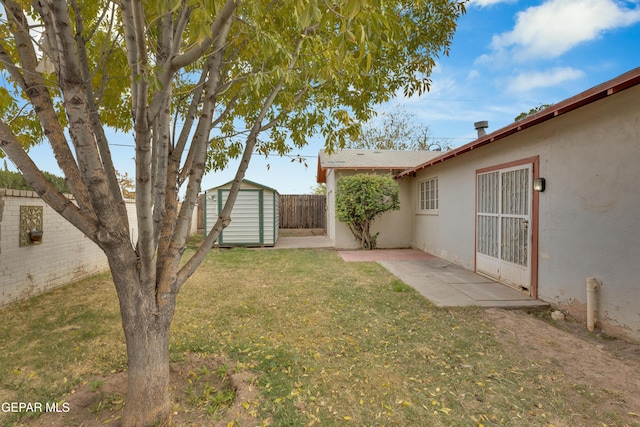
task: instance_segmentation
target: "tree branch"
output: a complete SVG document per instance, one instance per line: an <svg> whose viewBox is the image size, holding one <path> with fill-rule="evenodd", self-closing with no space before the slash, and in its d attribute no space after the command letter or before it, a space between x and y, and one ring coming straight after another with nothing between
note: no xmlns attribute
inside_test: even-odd
<svg viewBox="0 0 640 427"><path fill-rule="evenodd" d="M56 55L53 59L56 69L65 107L69 121L69 133L75 146L79 172L85 187L91 187L89 195L94 212L100 212L98 220L103 230L101 241L106 244L115 240L129 240L129 231L121 217L108 185L96 143L96 136L91 125L91 115L86 87L82 78L82 67L69 16L69 11L65 2L48 3L39 1L41 16L45 26L45 33Z"/></svg>
<svg viewBox="0 0 640 427"><path fill-rule="evenodd" d="M96 244L101 245L99 230L100 230L95 217L87 214L87 212L82 211L66 197L59 192L52 183L46 179L36 165L23 149L13 133L4 122L0 122L0 149L6 153L12 161L18 168L32 188L36 191L41 198L57 212L76 227Z"/></svg>
<svg viewBox="0 0 640 427"><path fill-rule="evenodd" d="M277 96L284 85L284 80L280 80L273 89L265 101L260 113L255 120L250 133L247 138L246 144L241 161L231 186L227 199L218 219L209 233L200 246L193 255L187 262L178 272L175 287L176 292L193 273L204 259L209 249L217 239L220 233L231 221L231 212L243 179L247 169L262 126L262 122L271 108Z"/></svg>
<svg viewBox="0 0 640 427"><path fill-rule="evenodd" d="M82 180L75 160L72 154L63 129L58 120L51 96L46 88L46 84L40 73L36 71L37 65L37 57L28 30L27 20L20 5L13 1L3 1L5 10L14 21L14 35L21 64L26 72L22 75L2 46L0 56L7 65L7 69L29 98L34 107L37 116L51 145L55 157L66 178L68 185L82 210L93 215L93 210L87 190Z"/></svg>
<svg viewBox="0 0 640 427"><path fill-rule="evenodd" d="M76 27L76 42L77 50L86 92L87 107L89 111L92 130L98 147L103 167L111 194L118 207L120 216L126 228L129 228L126 206L123 199L113 163L110 150L95 100L95 94L91 82L91 73L89 69L89 61L84 38L83 36L84 26L80 10L77 5L76 0L69 0L74 11Z"/></svg>
<svg viewBox="0 0 640 427"><path fill-rule="evenodd" d="M212 25L210 32L212 36L206 38L199 44L181 55L175 56L169 59L169 64L167 64L167 69L175 71L191 64L202 57L215 41L219 49L224 45L219 43L219 39L225 32L224 28L227 27L229 21L232 17L240 3L238 0L227 0L218 13L215 20ZM226 40L227 36L226 33L223 38Z"/></svg>
<svg viewBox="0 0 640 427"><path fill-rule="evenodd" d="M148 61L145 40L146 30L145 26L143 5L141 1L121 0L121 5L129 65L132 71L131 87L135 135L136 153L136 207L138 226L138 241L136 247L140 261L140 273L141 281L148 290L155 288L156 275L154 267L155 246L153 216L152 177L151 173L152 163L150 122L147 107L148 91L149 87L147 75L148 69Z"/></svg>
<svg viewBox="0 0 640 427"><path fill-rule="evenodd" d="M206 68L201 74L200 80L196 86L195 90L192 94L192 98L185 120L171 156L171 161L180 163L184 151L191 132L197 111L202 98L202 94L204 89L204 85L206 78L210 73L210 69ZM176 185L181 186L185 179L187 171L191 168L193 156L193 151L190 149L185 160L184 165L179 173Z"/></svg>
<svg viewBox="0 0 640 427"><path fill-rule="evenodd" d="M227 0L225 4L220 10L211 27L211 37L207 37L199 44L195 46L183 54L174 56L167 59L162 68L164 70L158 79L162 87L166 87L174 76L177 71L189 65L202 58L205 53L215 42L219 50L225 45L219 44L219 39L224 32L224 28L227 26L240 2L237 0ZM153 118L158 114L163 102L162 96L159 91L153 98L149 106L149 116ZM182 37L177 34L175 36L179 41ZM226 34L223 38L226 40Z"/></svg>

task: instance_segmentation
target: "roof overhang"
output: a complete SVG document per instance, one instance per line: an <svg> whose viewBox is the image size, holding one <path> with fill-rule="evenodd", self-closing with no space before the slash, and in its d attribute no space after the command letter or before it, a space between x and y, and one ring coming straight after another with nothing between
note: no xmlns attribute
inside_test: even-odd
<svg viewBox="0 0 640 427"><path fill-rule="evenodd" d="M317 183L326 183L326 169L321 168L321 163L320 156L318 156L317 167Z"/></svg>
<svg viewBox="0 0 640 427"><path fill-rule="evenodd" d="M243 183L246 183L262 189L272 191L275 193L279 194L278 190L275 189L259 183L246 179L242 179L241 188ZM234 181L235 180L231 180L221 185L205 190L205 193L210 191L217 190L224 187L231 185Z"/></svg>
<svg viewBox="0 0 640 427"><path fill-rule="evenodd" d="M544 122L627 89L640 84L640 66L609 81L594 87L573 97L552 106L520 121L516 122L451 151L447 151L441 156L437 157L414 168L408 169L396 175L396 179L408 176L413 176L416 172L459 156Z"/></svg>
<svg viewBox="0 0 640 427"><path fill-rule="evenodd" d="M404 167L384 166L386 167L363 166L343 167L339 167L323 168L320 166L320 162L318 162L317 183L326 183L326 177L327 169L339 170L360 171L369 171L373 173L383 171L389 171L390 173L394 173L394 171L402 171L406 169L406 166Z"/></svg>
<svg viewBox="0 0 640 427"><path fill-rule="evenodd" d="M319 183L326 183L328 170L346 170L376 173L377 172L388 172L394 175L409 168L420 164L439 155L439 153L430 151L414 151L398 150L376 149L343 149L333 152L327 152L321 149L318 156L316 181Z"/></svg>

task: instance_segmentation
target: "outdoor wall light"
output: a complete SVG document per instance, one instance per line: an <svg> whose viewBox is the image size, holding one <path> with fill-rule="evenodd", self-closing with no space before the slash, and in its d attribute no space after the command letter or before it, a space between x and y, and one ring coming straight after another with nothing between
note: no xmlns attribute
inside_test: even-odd
<svg viewBox="0 0 640 427"><path fill-rule="evenodd" d="M545 178L535 178L533 182L533 187L535 191L542 192L545 190Z"/></svg>
<svg viewBox="0 0 640 427"><path fill-rule="evenodd" d="M42 243L43 231L41 230L31 230L29 234L30 239L32 244L40 244Z"/></svg>

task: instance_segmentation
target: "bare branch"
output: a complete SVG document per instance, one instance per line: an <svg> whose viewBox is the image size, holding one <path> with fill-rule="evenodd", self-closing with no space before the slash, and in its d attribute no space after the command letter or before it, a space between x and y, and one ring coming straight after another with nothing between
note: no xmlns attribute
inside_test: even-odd
<svg viewBox="0 0 640 427"><path fill-rule="evenodd" d="M177 19L174 27L173 36L174 41L172 49L169 54L169 58L177 55L182 41L183 35L190 18L191 12L191 8L186 6L186 2L183 0L180 9L180 14Z"/></svg>

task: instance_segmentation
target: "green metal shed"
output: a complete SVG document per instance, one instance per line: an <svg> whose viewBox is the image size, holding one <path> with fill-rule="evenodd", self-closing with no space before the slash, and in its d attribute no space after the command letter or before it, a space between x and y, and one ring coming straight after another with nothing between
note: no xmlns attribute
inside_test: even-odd
<svg viewBox="0 0 640 427"><path fill-rule="evenodd" d="M221 234L218 239L218 246L274 246L278 239L279 221L279 193L275 189L247 180L243 180L234 206L231 215L231 223ZM205 236L210 232L224 206L231 188L232 181L205 191L204 222Z"/></svg>

